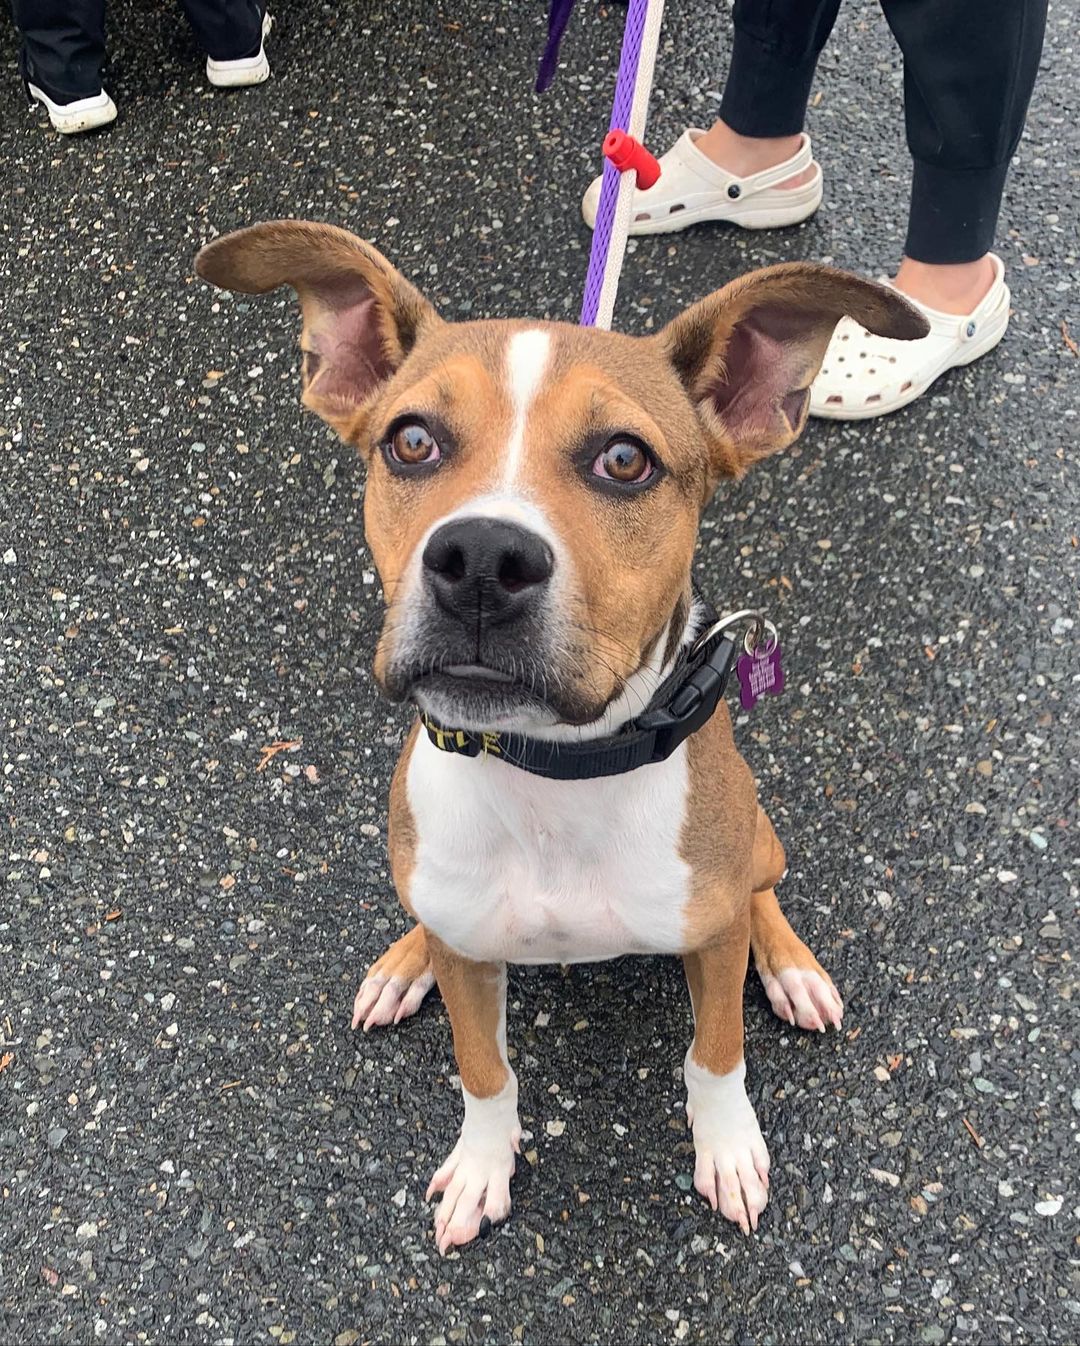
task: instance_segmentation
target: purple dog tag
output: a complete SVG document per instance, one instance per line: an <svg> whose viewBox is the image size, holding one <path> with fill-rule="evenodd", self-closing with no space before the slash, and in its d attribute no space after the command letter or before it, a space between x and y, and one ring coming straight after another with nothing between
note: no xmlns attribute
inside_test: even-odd
<svg viewBox="0 0 1080 1346"><path fill-rule="evenodd" d="M771 650L767 649L767 642L763 641L753 654L744 654L737 660L737 672L741 688L740 701L742 708L748 711L752 709L759 698L765 694L778 694L783 690L784 680L779 643L774 639Z"/></svg>

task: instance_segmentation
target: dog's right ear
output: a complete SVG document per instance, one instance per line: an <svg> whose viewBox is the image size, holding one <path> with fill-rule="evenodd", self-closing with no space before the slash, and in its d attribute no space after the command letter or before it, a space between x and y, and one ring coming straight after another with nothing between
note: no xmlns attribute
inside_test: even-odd
<svg viewBox="0 0 1080 1346"><path fill-rule="evenodd" d="M286 220L259 224L218 238L198 252L195 265L199 277L223 289L261 295L286 284L295 290L302 306L303 403L330 424L345 440L356 441L362 421L360 411L374 392L408 356L424 327L442 323L433 307L376 249L345 230L326 224Z"/></svg>

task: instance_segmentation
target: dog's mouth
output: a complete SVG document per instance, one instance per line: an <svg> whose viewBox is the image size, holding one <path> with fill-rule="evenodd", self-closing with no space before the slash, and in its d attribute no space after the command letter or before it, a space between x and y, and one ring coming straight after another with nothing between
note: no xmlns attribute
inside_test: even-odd
<svg viewBox="0 0 1080 1346"><path fill-rule="evenodd" d="M549 669L537 669L521 658L511 668L495 662L431 662L392 669L383 689L395 700L412 700L423 713L446 727L474 731L523 731L562 724L584 724L596 717L597 708L586 704Z"/></svg>
<svg viewBox="0 0 1080 1346"><path fill-rule="evenodd" d="M517 681L513 675L503 670L480 664L460 664L447 666L440 671L443 675L461 684L476 683L492 683L513 685Z"/></svg>
<svg viewBox="0 0 1080 1346"><path fill-rule="evenodd" d="M415 699L418 692L437 687L451 693L467 694L471 692L505 694L516 691L526 694L535 694L534 679L529 678L520 667L514 670L493 664L476 661L447 662L441 659L433 659L393 669L386 691L396 699Z"/></svg>
<svg viewBox="0 0 1080 1346"><path fill-rule="evenodd" d="M517 729L558 722L561 710L546 697L534 681L488 665L471 663L451 665L421 674L412 680L408 694L421 710L446 727L476 731Z"/></svg>

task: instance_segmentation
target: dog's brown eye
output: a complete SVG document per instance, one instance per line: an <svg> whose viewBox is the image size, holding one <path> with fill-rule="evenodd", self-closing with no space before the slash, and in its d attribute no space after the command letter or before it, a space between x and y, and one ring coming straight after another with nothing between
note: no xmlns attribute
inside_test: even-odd
<svg viewBox="0 0 1080 1346"><path fill-rule="evenodd" d="M394 431L388 446L390 456L397 462L410 466L438 462L441 456L439 445L426 426L418 422L407 422L398 426Z"/></svg>
<svg viewBox="0 0 1080 1346"><path fill-rule="evenodd" d="M635 441L627 439L611 441L598 455L593 464L592 470L594 475L624 484L637 484L648 480L655 470L653 463L645 449Z"/></svg>

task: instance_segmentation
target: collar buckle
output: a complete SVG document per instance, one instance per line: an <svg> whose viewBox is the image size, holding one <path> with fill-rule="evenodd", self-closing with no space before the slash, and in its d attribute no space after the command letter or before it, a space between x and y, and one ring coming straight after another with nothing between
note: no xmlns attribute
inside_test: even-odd
<svg viewBox="0 0 1080 1346"><path fill-rule="evenodd" d="M697 731L712 717L723 694L737 648L736 642L727 633L723 633L705 660L677 690L668 704L646 712L635 721L638 729L654 732L655 736L650 762L663 761L687 738Z"/></svg>

